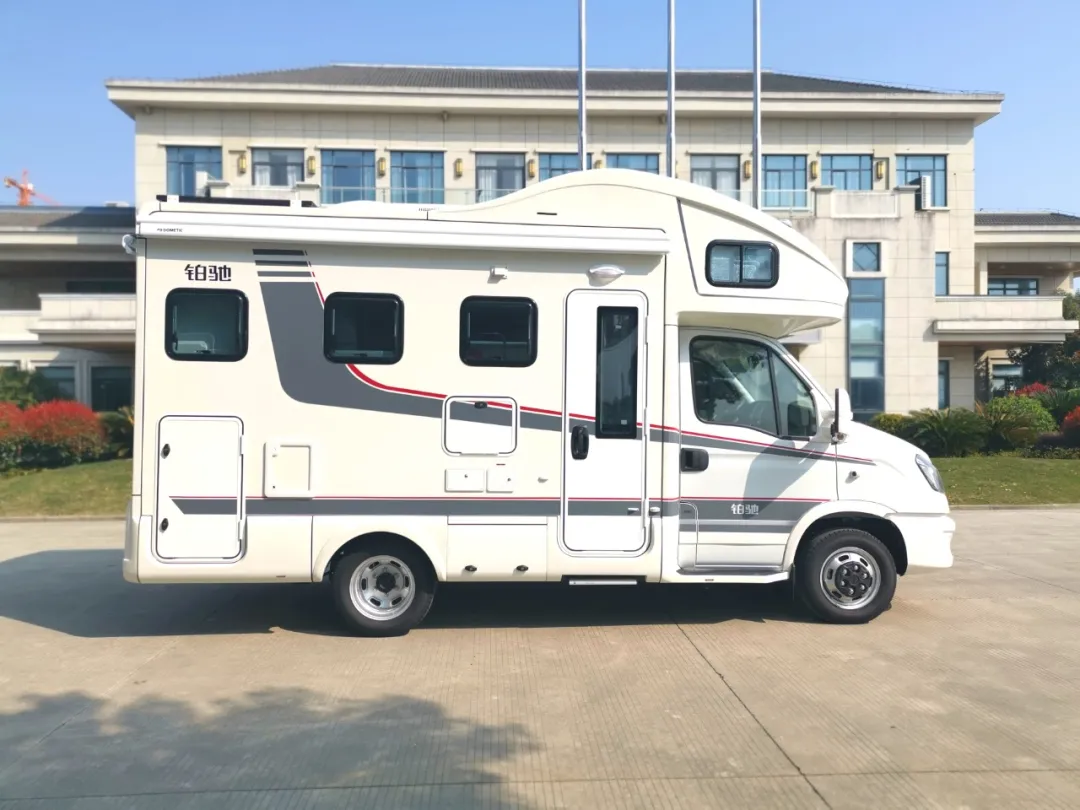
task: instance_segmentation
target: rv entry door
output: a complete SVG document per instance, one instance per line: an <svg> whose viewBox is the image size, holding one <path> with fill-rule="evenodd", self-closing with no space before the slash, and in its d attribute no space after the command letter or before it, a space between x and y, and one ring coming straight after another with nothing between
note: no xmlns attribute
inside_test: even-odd
<svg viewBox="0 0 1080 810"><path fill-rule="evenodd" d="M243 508L242 422L236 417L166 416L159 422L157 452L156 552L163 559L220 561L238 558L241 548Z"/></svg>
<svg viewBox="0 0 1080 810"><path fill-rule="evenodd" d="M581 290L572 292L567 299L564 357L562 543L570 552L623 553L638 551L645 546L648 505L645 495L645 467L648 436L646 413L646 333L647 299L641 292Z"/></svg>

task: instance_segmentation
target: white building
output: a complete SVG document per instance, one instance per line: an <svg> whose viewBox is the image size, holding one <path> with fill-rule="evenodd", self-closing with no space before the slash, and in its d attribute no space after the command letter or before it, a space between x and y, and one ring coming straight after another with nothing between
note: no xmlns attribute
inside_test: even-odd
<svg viewBox="0 0 1080 810"><path fill-rule="evenodd" d="M790 339L793 349L825 385L847 386L861 414L973 403L1015 374L1005 350L1024 343L1061 341L1078 324L1062 320L1059 292L1069 290L1080 259L1080 218L1056 213L985 213L974 210L976 127L1001 112L1002 95L950 93L769 73L763 75L763 206L812 238L850 275L852 295L848 323ZM337 65L180 81L118 80L107 83L109 99L135 121L136 203L164 193L251 197L304 197L324 203L361 199L457 204L496 196L577 168L577 70ZM675 175L750 201L751 74L726 71L681 71L678 80ZM75 364L75 392L89 399L93 372L102 344L85 344L89 321L120 327L124 293L62 291L77 297L79 340L42 328L60 302L29 260L36 248L24 242L19 262L0 257L0 284L15 283L22 291L17 315L0 310L0 359ZM592 165L666 171L666 75L663 71L589 70L589 160ZM93 277L94 265L71 265L71 281ZM12 345L6 319L14 319L26 341ZM0 214L0 230L19 214ZM124 259L116 244L111 259ZM35 293L44 294L32 314Z"/></svg>

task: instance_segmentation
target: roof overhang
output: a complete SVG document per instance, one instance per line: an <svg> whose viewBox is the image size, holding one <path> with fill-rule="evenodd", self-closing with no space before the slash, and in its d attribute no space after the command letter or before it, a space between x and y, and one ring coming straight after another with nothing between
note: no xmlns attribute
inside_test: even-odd
<svg viewBox="0 0 1080 810"><path fill-rule="evenodd" d="M1080 226L975 226L975 246L1034 245L1047 245L1080 246Z"/></svg>
<svg viewBox="0 0 1080 810"><path fill-rule="evenodd" d="M576 115L578 98L576 92L526 90L522 91L371 87L347 85L285 84L204 81L113 80L106 83L108 98L131 118L153 108L295 109L299 111L368 110L373 112L526 114L533 115ZM771 117L804 118L959 118L982 123L1000 113L1003 94L914 93L790 93L770 92L761 94ZM678 91L677 98L680 117L746 117L752 112L752 94L748 92L707 93ZM666 94L661 92L588 92L589 113L593 115L665 114Z"/></svg>
<svg viewBox="0 0 1080 810"><path fill-rule="evenodd" d="M941 343L970 343L1009 346L1033 343L1061 343L1080 327L1077 321L1058 319L1004 319L1000 320L980 319L962 319L958 320L934 320L933 331Z"/></svg>

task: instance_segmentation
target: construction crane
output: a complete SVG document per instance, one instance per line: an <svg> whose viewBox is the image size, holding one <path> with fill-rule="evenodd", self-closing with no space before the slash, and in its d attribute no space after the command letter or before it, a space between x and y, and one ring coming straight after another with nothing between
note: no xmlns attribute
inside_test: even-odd
<svg viewBox="0 0 1080 810"><path fill-rule="evenodd" d="M18 193L17 206L31 206L36 198L49 205L61 205L48 196L36 191L29 179L29 173L25 168L22 172L22 177L21 182L10 177L5 177L3 181L5 187L10 187L16 189Z"/></svg>

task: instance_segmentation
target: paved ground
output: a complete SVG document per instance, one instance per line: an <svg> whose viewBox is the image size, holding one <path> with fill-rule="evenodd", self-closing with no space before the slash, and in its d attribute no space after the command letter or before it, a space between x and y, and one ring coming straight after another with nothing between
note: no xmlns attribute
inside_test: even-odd
<svg viewBox="0 0 1080 810"><path fill-rule="evenodd" d="M318 586L130 586L120 579L120 524L0 524L0 809L421 807L426 808L758 808L1080 808L1080 512L961 512L954 570L903 578L893 608L868 627L834 627L805 622L788 606L783 589L590 589L462 587L443 591L425 627L400 640L366 640L340 636L325 590Z"/></svg>

